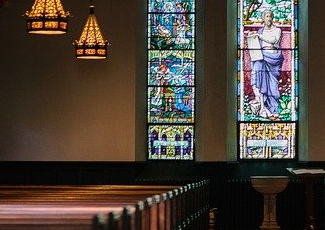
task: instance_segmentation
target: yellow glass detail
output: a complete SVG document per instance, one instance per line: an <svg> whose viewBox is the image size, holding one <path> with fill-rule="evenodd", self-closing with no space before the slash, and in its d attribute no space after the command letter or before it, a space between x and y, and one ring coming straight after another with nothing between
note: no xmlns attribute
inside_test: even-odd
<svg viewBox="0 0 325 230"><path fill-rule="evenodd" d="M40 34L63 34L67 32L68 23L67 25L67 19L70 15L68 11L65 11L60 0L35 0L34 4L32 5L31 10L26 12L25 14L27 18L27 30L29 33Z"/></svg>
<svg viewBox="0 0 325 230"><path fill-rule="evenodd" d="M85 54L90 55L96 54L96 50L94 49L86 49L85 52Z"/></svg>
<svg viewBox="0 0 325 230"><path fill-rule="evenodd" d="M67 23L65 22L60 22L60 28L65 29L67 29Z"/></svg>
<svg viewBox="0 0 325 230"><path fill-rule="evenodd" d="M76 52L77 55L82 55L83 53L83 49L77 49Z"/></svg>
<svg viewBox="0 0 325 230"><path fill-rule="evenodd" d="M99 55L105 55L106 51L105 49L98 49L97 52Z"/></svg>
<svg viewBox="0 0 325 230"><path fill-rule="evenodd" d="M59 26L58 22L54 21L49 21L45 22L45 28L54 28L52 29L58 28L58 24Z"/></svg>
<svg viewBox="0 0 325 230"><path fill-rule="evenodd" d="M30 12L26 11L26 16L29 18L41 18L45 17L47 19L60 17L61 18L66 18L70 15L68 11L65 11L62 4L60 0L35 0Z"/></svg>
<svg viewBox="0 0 325 230"><path fill-rule="evenodd" d="M37 28L42 28L43 27L43 23L41 22L32 22L31 27L32 28L36 29Z"/></svg>

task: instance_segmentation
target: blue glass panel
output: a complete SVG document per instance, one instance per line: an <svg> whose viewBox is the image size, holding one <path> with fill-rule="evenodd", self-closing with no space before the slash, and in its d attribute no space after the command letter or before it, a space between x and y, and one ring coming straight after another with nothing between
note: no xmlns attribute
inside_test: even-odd
<svg viewBox="0 0 325 230"><path fill-rule="evenodd" d="M298 17L298 4L295 4L294 8L294 12L295 18L296 20ZM297 22L296 25L298 24Z"/></svg>
<svg viewBox="0 0 325 230"><path fill-rule="evenodd" d="M240 70L241 70L241 59L238 59L237 64L237 69Z"/></svg>
<svg viewBox="0 0 325 230"><path fill-rule="evenodd" d="M298 71L299 67L299 63L298 59L299 61L298 56L298 50L293 51L295 52L295 64L294 62L295 66L295 71Z"/></svg>

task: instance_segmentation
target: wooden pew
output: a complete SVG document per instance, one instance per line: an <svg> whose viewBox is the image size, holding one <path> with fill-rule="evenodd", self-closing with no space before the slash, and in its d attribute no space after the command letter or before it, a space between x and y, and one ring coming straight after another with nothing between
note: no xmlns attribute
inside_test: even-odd
<svg viewBox="0 0 325 230"><path fill-rule="evenodd" d="M90 186L0 186L0 229L17 230L24 230L28 229L39 230L87 230L108 230L146 230L201 229L205 225L205 221L199 217L205 215L205 208L208 202L198 195L207 196L203 193L207 183L195 183L184 186L167 186L139 185L122 186L112 185ZM201 202L207 202L202 205Z"/></svg>
<svg viewBox="0 0 325 230"><path fill-rule="evenodd" d="M146 198L166 191L176 186L81 186L0 186L0 229L51 229L90 229L90 225L97 213L108 213L112 212L119 213L123 212L125 206L131 205L135 210L135 205L138 201L147 199Z"/></svg>
<svg viewBox="0 0 325 230"><path fill-rule="evenodd" d="M123 228L122 225L109 226L108 229L117 230L171 230L176 230L180 229L185 230L190 230L207 229L208 227L209 194L209 181L202 181L197 183L189 184L183 187L176 188L166 193L147 199L143 204L141 210L142 214L133 214L136 222L138 215L141 225L133 225L136 227L127 226L130 228ZM124 216L119 216L121 222ZM157 205L155 205L154 200L156 200ZM132 215L128 218L132 219ZM163 217L159 218L161 214Z"/></svg>

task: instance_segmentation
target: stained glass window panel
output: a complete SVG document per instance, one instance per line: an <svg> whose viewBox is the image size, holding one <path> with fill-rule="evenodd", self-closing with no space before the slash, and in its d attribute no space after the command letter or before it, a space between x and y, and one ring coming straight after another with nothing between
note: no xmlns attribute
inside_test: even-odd
<svg viewBox="0 0 325 230"><path fill-rule="evenodd" d="M148 147L150 155L149 156L150 159L178 159L189 160L193 159L194 135L194 126L188 125L183 126L171 125L150 125L148 131Z"/></svg>
<svg viewBox="0 0 325 230"><path fill-rule="evenodd" d="M152 86L174 85L175 86L194 86L194 78L195 64L194 66L195 58L195 52L187 50L170 50L166 51L156 50L150 50L148 54L148 79L148 84Z"/></svg>
<svg viewBox="0 0 325 230"><path fill-rule="evenodd" d="M150 26L149 30L148 39L149 39L148 46L149 49L194 49L194 41L195 43L194 34L194 23L195 19L194 14L183 14L182 13L183 17L177 18L179 14L168 14L156 14L152 16L160 16L158 17L151 17L149 22L148 22Z"/></svg>
<svg viewBox="0 0 325 230"><path fill-rule="evenodd" d="M148 90L149 95L148 96L149 100L148 101L148 118L149 122L156 123L194 123L194 87L149 87Z"/></svg>
<svg viewBox="0 0 325 230"><path fill-rule="evenodd" d="M195 12L195 8L194 1L192 0L176 0L178 1L172 0L150 0L149 3L148 9L149 13L161 13L165 12L184 13L193 13Z"/></svg>
<svg viewBox="0 0 325 230"><path fill-rule="evenodd" d="M298 7L297 2L299 1L291 0L239 0L238 13L238 22L239 37L238 41L240 48L244 48L244 42L245 42L243 38L249 30L255 31L261 28L263 23L262 15L265 10L271 10L273 13L273 20L274 24L280 26L283 34L282 35L284 38L282 42L283 45L280 47L291 48L297 48L296 34L298 23L297 17L298 15L297 9Z"/></svg>
<svg viewBox="0 0 325 230"><path fill-rule="evenodd" d="M297 55L295 55L296 50L283 50L282 54L284 58L282 65L282 69L277 71L273 71L265 69L263 70L252 72L251 61L248 49L240 53L245 57L240 57L243 63L244 64L239 67L238 90L239 109L238 113L239 113L238 119L241 121L267 121L271 119L260 113L259 114L261 105L256 97L256 92L252 83L254 81L258 83L258 81L266 81L259 84L267 84L273 79L258 79L258 74L259 75L266 76L270 75L279 77L274 82L277 88L277 91L272 92L277 101L273 103L275 107L273 111L277 111L278 116L272 120L283 121L292 121L297 120L297 92L296 90L298 86L297 75L297 66L293 66L297 61ZM254 76L257 79L253 79Z"/></svg>
<svg viewBox="0 0 325 230"><path fill-rule="evenodd" d="M291 159L295 157L295 140L296 134L295 127L298 120L298 43L297 35L298 31L297 7L298 1L292 0L238 0L238 23L237 32L238 44L237 67L238 71L237 78L237 100L238 120L240 128L239 133L240 143L240 159ZM273 130L281 125L290 124L295 132L291 132L292 138L286 142L286 148L290 149L288 153L284 151L278 151L280 147L271 147L267 144L281 143L278 141L264 139L245 142L245 135L248 131L244 127L250 127L254 124L267 130ZM261 143L267 143L262 148L254 145L261 145ZM285 141L280 141L284 145ZM275 148L278 152L275 154Z"/></svg>
<svg viewBox="0 0 325 230"><path fill-rule="evenodd" d="M195 41L195 15L194 0L157 0L155 1L149 0L149 5L148 6L149 10L148 15L148 49L194 49Z"/></svg>
<svg viewBox="0 0 325 230"><path fill-rule="evenodd" d="M148 0L148 22L147 47L148 51L147 102L148 142L148 159L161 160L159 159L178 160L194 160L194 150L195 92L195 0Z"/></svg>
<svg viewBox="0 0 325 230"><path fill-rule="evenodd" d="M243 159L290 159L294 158L295 154L295 150L296 124L294 123L240 123L240 157Z"/></svg>

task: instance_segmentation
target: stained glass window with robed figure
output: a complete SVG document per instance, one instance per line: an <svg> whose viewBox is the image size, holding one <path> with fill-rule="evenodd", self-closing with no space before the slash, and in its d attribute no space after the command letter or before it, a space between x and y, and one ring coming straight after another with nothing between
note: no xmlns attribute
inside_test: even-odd
<svg viewBox="0 0 325 230"><path fill-rule="evenodd" d="M294 159L296 156L296 144L298 113L298 24L298 0L238 0L238 9L237 36L238 40L237 95L237 109L239 140L239 159Z"/></svg>
<svg viewBox="0 0 325 230"><path fill-rule="evenodd" d="M195 88L195 0L148 0L148 38L147 42L148 46L147 95L148 148L148 159L155 160L194 160L194 154Z"/></svg>

